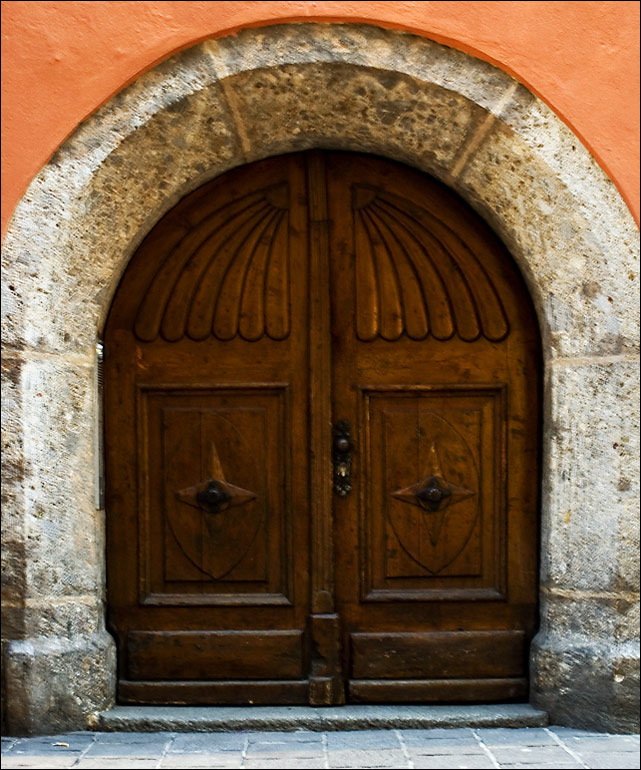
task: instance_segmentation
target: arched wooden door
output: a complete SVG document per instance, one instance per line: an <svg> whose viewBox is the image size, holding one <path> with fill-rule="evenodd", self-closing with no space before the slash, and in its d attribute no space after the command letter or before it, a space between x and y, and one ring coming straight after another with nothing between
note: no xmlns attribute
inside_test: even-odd
<svg viewBox="0 0 641 770"><path fill-rule="evenodd" d="M539 395L539 340L532 303L510 256L477 216L438 183L401 165L366 156L313 151L264 161L230 172L186 197L154 227L133 258L117 291L105 333L105 398L109 622L119 646L119 700L129 703L298 703L472 701L516 699L526 697L528 644L536 628Z"/></svg>

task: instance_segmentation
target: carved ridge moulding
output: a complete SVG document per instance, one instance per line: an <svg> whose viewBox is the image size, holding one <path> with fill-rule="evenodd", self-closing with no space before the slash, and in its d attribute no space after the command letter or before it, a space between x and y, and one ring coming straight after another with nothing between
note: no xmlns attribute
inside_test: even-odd
<svg viewBox="0 0 641 770"><path fill-rule="evenodd" d="M498 291L473 246L434 213L399 196L368 185L352 185L356 271L356 335L362 342L380 338L397 341L404 333L412 340L422 340L429 336L445 341L455 336L470 342L483 337L494 343L505 339L511 329Z"/></svg>
<svg viewBox="0 0 641 770"><path fill-rule="evenodd" d="M275 340L285 340L290 334L289 254L289 184L281 183L240 197L217 208L207 201L193 208L190 220L178 227L168 228L164 238L162 221L155 230L153 239L141 247L148 249L159 266L151 279L137 312L134 327L136 338L149 343L160 336L167 342L176 342L186 336L198 342L212 336L224 341L238 336L247 341L255 341L267 336Z"/></svg>

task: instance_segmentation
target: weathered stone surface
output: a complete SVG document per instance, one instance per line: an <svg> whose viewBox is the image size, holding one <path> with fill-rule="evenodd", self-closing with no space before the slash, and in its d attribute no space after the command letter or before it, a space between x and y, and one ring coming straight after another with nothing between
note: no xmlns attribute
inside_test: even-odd
<svg viewBox="0 0 641 770"><path fill-rule="evenodd" d="M534 705L544 706L555 724L620 733L639 733L639 641L620 644L598 643L588 636L578 637L561 637L541 634L535 639L532 672L532 697Z"/></svg>
<svg viewBox="0 0 641 770"><path fill-rule="evenodd" d="M202 47L208 51L221 78L256 70L266 70L293 64L326 63L349 63L353 69L366 68L381 70L381 74L397 72L457 94L490 111L495 110L506 90L516 82L502 70L480 60L472 60L464 53L421 38L368 25L336 24L289 24L266 27L262 29L242 30L232 36L205 42Z"/></svg>
<svg viewBox="0 0 641 770"><path fill-rule="evenodd" d="M573 357L623 354L638 351L638 327L636 322L639 292L638 283L639 275L634 256L638 249L638 232L623 221L622 206L618 206L607 222L592 214L593 199L608 187L609 197L615 194L612 183L609 188L600 175L594 190L586 183L578 194L573 188L572 166L562 173L548 165L546 155L529 145L506 124L498 122L468 162L458 181L462 193L492 225L515 257L527 281L539 315L546 357Z"/></svg>
<svg viewBox="0 0 641 770"><path fill-rule="evenodd" d="M269 70L259 69L232 77L226 80L241 121L251 159L311 148L348 149L379 154L410 164L420 157L421 167L443 178L479 122L486 116L486 112L461 96L430 84L418 83L410 76L373 69L358 69L346 64L325 64L287 65Z"/></svg>
<svg viewBox="0 0 641 770"><path fill-rule="evenodd" d="M637 595L630 594L626 596L614 592L605 594L589 592L562 592L544 591L541 610L542 626L546 633L563 638L576 638L591 639L597 643L614 643L631 642L639 638L639 600Z"/></svg>
<svg viewBox="0 0 641 770"><path fill-rule="evenodd" d="M87 356L93 351L96 336L105 321L109 303L129 258L154 223L183 196L210 178L243 162L229 110L211 66L211 58L196 51L179 59L182 63L166 79L155 69L120 95L79 130L73 141L64 145L34 181L15 214L4 247L6 274L20 273L20 280L3 288L4 346ZM16 228L28 235L26 242L14 243L12 234ZM34 222L33 211L38 211L38 224Z"/></svg>
<svg viewBox="0 0 641 770"><path fill-rule="evenodd" d="M478 727L539 727L547 724L547 714L526 704L499 704L501 705L429 706L406 705L402 706L350 705L338 707L275 706L271 707L195 707L119 706L99 714L92 720L92 727L107 731L130 731L151 732L159 730L170 730L176 732L233 732L237 730L269 730L292 731L298 730L329 731L383 729Z"/></svg>
<svg viewBox="0 0 641 770"><path fill-rule="evenodd" d="M100 595L104 581L102 552L104 541L102 516L94 509L95 494L94 489L94 363L67 363L54 357L24 360L21 378L22 396L25 406L22 430L25 454L29 457L29 470L25 477L24 543L27 561L25 597L49 597L71 595Z"/></svg>
<svg viewBox="0 0 641 770"><path fill-rule="evenodd" d="M585 590L639 591L639 533L638 529L639 483L638 471L639 439L639 370L637 361L619 359L563 366L559 364L549 367L547 375L546 434L548 450L543 471L543 521L542 582L549 587Z"/></svg>
<svg viewBox="0 0 641 770"><path fill-rule="evenodd" d="M115 647L112 639L104 630L93 635L68 639L43 637L5 643L4 655L4 685L6 698L11 707L7 709L6 724L7 735L45 734L75 728L86 723L88 714L110 707L114 703Z"/></svg>
<svg viewBox="0 0 641 770"><path fill-rule="evenodd" d="M57 718L81 728L94 704L114 689L113 652L93 658L95 670L82 668L99 628L104 582L103 516L93 510L93 349L126 262L151 226L185 193L246 160L313 146L378 152L439 176L481 212L508 245L525 276L538 309L548 370L545 401L542 543L544 585L543 628L535 652L538 700L568 718L589 708L597 726L629 725L638 653L631 645L636 621L638 518L634 434L636 399L630 357L638 348L637 229L615 188L569 129L542 103L498 68L412 35L356 25L297 24L251 31L195 46L146 73L84 123L31 184L10 225L3 250L3 340L10 353L5 362L6 417L2 416L7 482L3 490L8 634L24 646L10 647L9 691L26 705L11 706L14 724L33 731ZM75 657L77 682L49 676L55 658L70 671ZM33 636L40 638L31 659L25 651ZM47 645L60 651L45 663ZM594 686L586 704L579 689Z"/></svg>
<svg viewBox="0 0 641 770"><path fill-rule="evenodd" d="M98 632L104 624L105 609L102 601L90 596L71 596L42 597L37 599L23 599L18 602L5 602L3 608L3 637L10 639L26 639L38 637L61 638L67 639L75 637L89 636Z"/></svg>

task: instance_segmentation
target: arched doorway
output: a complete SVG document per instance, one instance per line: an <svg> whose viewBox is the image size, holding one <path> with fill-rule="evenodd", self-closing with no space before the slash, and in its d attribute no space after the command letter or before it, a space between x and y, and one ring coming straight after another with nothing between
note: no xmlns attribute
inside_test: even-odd
<svg viewBox="0 0 641 770"><path fill-rule="evenodd" d="M365 155L315 151L272 158L234 170L190 193L154 227L129 263L107 321L105 389L109 618L119 645L119 697L126 702L309 703L503 700L527 697L528 645L536 629L540 337L531 300L510 255L475 213L433 179L398 164Z"/></svg>

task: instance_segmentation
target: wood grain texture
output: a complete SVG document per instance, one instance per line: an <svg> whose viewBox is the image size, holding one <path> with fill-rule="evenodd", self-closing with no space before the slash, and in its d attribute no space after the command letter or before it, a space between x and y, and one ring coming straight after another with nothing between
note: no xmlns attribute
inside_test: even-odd
<svg viewBox="0 0 641 770"><path fill-rule="evenodd" d="M431 680L350 680L348 684L349 701L357 703L464 703L468 702L482 703L526 700L528 696L528 680L524 677L519 678Z"/></svg>
<svg viewBox="0 0 641 770"><path fill-rule="evenodd" d="M524 631L477 631L369 633L356 633L351 635L352 653L352 678L359 679L447 679L465 678L472 668L478 677L499 678L524 676L527 671L527 658Z"/></svg>
<svg viewBox="0 0 641 770"><path fill-rule="evenodd" d="M132 681L121 679L118 684L118 702L129 704L168 705L279 705L304 705L308 703L309 686L307 680L295 681L280 680L264 681L232 681L220 682L204 681L178 682Z"/></svg>
<svg viewBox="0 0 641 770"><path fill-rule="evenodd" d="M343 627L343 668L378 684L360 686L352 677L347 696L361 701L499 698L512 696L504 680L524 679L523 653L537 625L537 557L539 357L537 322L522 279L501 244L475 215L446 189L414 171L373 158L335 153L327 158L332 270L332 371L334 416L353 425L352 494L334 501L336 552L336 605ZM518 668L492 670L493 644L475 646L480 635L513 634L522 634ZM362 640L409 634L425 641L451 632L461 654L452 659L448 644L405 645L361 651ZM431 484L450 493L438 507L421 506L416 495ZM432 682L445 677L467 684L450 688ZM479 689L480 681L502 677L504 684Z"/></svg>
<svg viewBox="0 0 641 770"><path fill-rule="evenodd" d="M354 233L357 337L365 342L379 337L394 341L405 333L410 339L421 340L432 334L436 339L445 340L455 335L466 341L472 341L482 336L491 341L501 341L509 332L509 322L498 291L486 269L472 239L463 231L454 228L434 210L383 189L357 184L352 186L352 202L354 214Z"/></svg>
<svg viewBox="0 0 641 770"><path fill-rule="evenodd" d="M537 621L537 545L540 348L535 313L521 277L505 249L474 212L434 180L401 165L362 155L315 151L265 160L234 170L188 195L149 232L124 274L107 321L105 375L109 627L119 643L119 698L131 703L311 703L496 700L523 697L527 690L525 660ZM351 493L333 494L332 425L349 423ZM214 491L236 496L211 505L199 498L215 480Z"/></svg>
<svg viewBox="0 0 641 770"><path fill-rule="evenodd" d="M158 266L144 294L136 315L134 330L139 341L152 342L159 334L167 341L176 342L186 336L194 340L203 340L212 334L224 341L238 336L249 341L258 340L266 334L274 339L286 339L290 328L289 285L288 208L289 190L286 182L249 193L218 206L217 199L204 196L190 212L189 227L176 228L174 218L160 224L152 240L142 247Z"/></svg>
<svg viewBox="0 0 641 770"><path fill-rule="evenodd" d="M301 679L303 675L302 665L303 661L302 633L298 631L151 631L133 631L128 634L129 660L129 678L133 680L239 680L272 679L274 671L278 671L282 679Z"/></svg>

